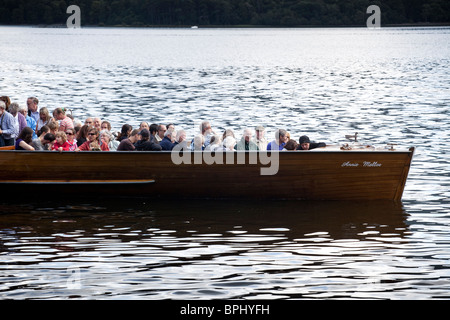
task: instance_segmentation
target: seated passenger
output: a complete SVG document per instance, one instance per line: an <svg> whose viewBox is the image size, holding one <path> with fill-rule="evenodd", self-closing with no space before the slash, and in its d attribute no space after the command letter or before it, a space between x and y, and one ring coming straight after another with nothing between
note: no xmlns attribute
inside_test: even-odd
<svg viewBox="0 0 450 320"><path fill-rule="evenodd" d="M213 135L215 135L215 132L213 131L209 121L203 121L200 125L200 131L204 138L204 146L206 147L210 144L210 140Z"/></svg>
<svg viewBox="0 0 450 320"><path fill-rule="evenodd" d="M175 131L175 125L173 123L169 123L171 124L166 125L167 130Z"/></svg>
<svg viewBox="0 0 450 320"><path fill-rule="evenodd" d="M15 150L26 150L33 151L36 149L35 148L31 146L32 141L33 131L30 127L24 127L18 136L15 143Z"/></svg>
<svg viewBox="0 0 450 320"><path fill-rule="evenodd" d="M77 134L80 130L83 125L81 121L77 119L74 119L73 122L74 126L74 130L75 138Z"/></svg>
<svg viewBox="0 0 450 320"><path fill-rule="evenodd" d="M56 140L52 147L52 150L61 152L64 151L70 151L70 145L67 141L67 137L65 133L61 131L60 131L55 134L55 140Z"/></svg>
<svg viewBox="0 0 450 320"><path fill-rule="evenodd" d="M223 151L226 149L223 146L221 138L219 135L213 135L210 140L210 144L204 149L212 152L216 152Z"/></svg>
<svg viewBox="0 0 450 320"><path fill-rule="evenodd" d="M267 148L268 143L266 138L264 137L265 131L264 127L260 125L255 128L256 135L255 139L252 141L258 146L258 150L263 151L265 151Z"/></svg>
<svg viewBox="0 0 450 320"><path fill-rule="evenodd" d="M95 117L93 120L93 125L100 133L101 129L101 125L102 121L99 117Z"/></svg>
<svg viewBox="0 0 450 320"><path fill-rule="evenodd" d="M38 138L33 140L31 144L31 146L35 148L35 150L40 151L44 151L51 150L52 145L55 140L55 138L54 134L50 133L50 129L46 126L43 126L38 132L39 135Z"/></svg>
<svg viewBox="0 0 450 320"><path fill-rule="evenodd" d="M299 145L297 149L298 150L311 150L317 148L325 147L326 145L325 143L321 142L320 143L310 142L310 140L308 136L304 135L305 136L301 136L299 140Z"/></svg>
<svg viewBox="0 0 450 320"><path fill-rule="evenodd" d="M142 121L140 124L139 129L142 133L142 129L143 130L145 129L150 130L150 126L149 125L146 121Z"/></svg>
<svg viewBox="0 0 450 320"><path fill-rule="evenodd" d="M1 102L2 100L5 104L5 110L8 111L9 106L11 103L11 99L7 96L1 96L0 99Z"/></svg>
<svg viewBox="0 0 450 320"><path fill-rule="evenodd" d="M78 146L77 145L77 141L75 138L75 129L66 129L66 131L65 133L67 137L67 142L69 145L69 151L75 151Z"/></svg>
<svg viewBox="0 0 450 320"><path fill-rule="evenodd" d="M103 122L102 120L101 126L101 130L107 130L111 132L111 127L112 129L110 122L105 120Z"/></svg>
<svg viewBox="0 0 450 320"><path fill-rule="evenodd" d="M121 129L121 133L120 131L118 138L117 136L117 139L120 143L123 140L128 138L132 130L132 126L128 124L124 124Z"/></svg>
<svg viewBox="0 0 450 320"><path fill-rule="evenodd" d="M14 103L11 103L8 109L8 112L13 116L14 120L14 132L12 136L12 137L16 139L19 137L18 136L27 125L26 119L25 118L19 111L20 107L18 103L12 102Z"/></svg>
<svg viewBox="0 0 450 320"><path fill-rule="evenodd" d="M150 141L156 143L160 144L159 143L158 138L157 140L156 136L158 132L158 125L156 124L151 124L149 128L150 134Z"/></svg>
<svg viewBox="0 0 450 320"><path fill-rule="evenodd" d="M204 142L204 136L200 134L199 134L194 137L194 138L191 145L191 151L202 151L205 149Z"/></svg>
<svg viewBox="0 0 450 320"><path fill-rule="evenodd" d="M47 108L46 107L42 107L39 111L39 118L37 121L37 126L36 130L38 131L44 126L48 126L49 123L52 119Z"/></svg>
<svg viewBox="0 0 450 320"><path fill-rule="evenodd" d="M227 136L232 136L234 139L235 137L233 130L230 129L226 129L223 134L222 139L223 142L225 140Z"/></svg>
<svg viewBox="0 0 450 320"><path fill-rule="evenodd" d="M54 118L58 121L59 121L59 131L65 132L66 129L74 129L74 127L73 120L69 117L66 114L64 109L62 108L56 108L53 113Z"/></svg>
<svg viewBox="0 0 450 320"><path fill-rule="evenodd" d="M83 124L90 126L94 126L94 123L93 118L89 117L85 119L85 123Z"/></svg>
<svg viewBox="0 0 450 320"><path fill-rule="evenodd" d="M46 125L45 125L41 127L37 132L38 137L43 136L48 133L52 133L50 132L50 128Z"/></svg>
<svg viewBox="0 0 450 320"><path fill-rule="evenodd" d="M236 139L235 138L231 136L227 136L223 141L224 151L235 151L236 141Z"/></svg>
<svg viewBox="0 0 450 320"><path fill-rule="evenodd" d="M176 145L174 146L179 145L178 149L181 150L188 150L188 148L186 138L186 134L185 130L181 129L177 131L175 140L174 144Z"/></svg>
<svg viewBox="0 0 450 320"><path fill-rule="evenodd" d="M164 138L165 134L167 131L167 129L165 125L158 125L157 130L157 134L155 136L158 142L160 143Z"/></svg>
<svg viewBox="0 0 450 320"><path fill-rule="evenodd" d="M161 151L162 147L157 143L150 141L150 133L148 129L144 129L139 132L140 138L134 145L135 145L135 149L138 151Z"/></svg>
<svg viewBox="0 0 450 320"><path fill-rule="evenodd" d="M247 128L248 129L244 129L243 135L241 139L237 144L236 146L236 150L252 150L256 151L260 149L258 147L252 140L252 134L251 130Z"/></svg>
<svg viewBox="0 0 450 320"><path fill-rule="evenodd" d="M79 148L76 149L76 151L109 151L109 148L107 144L99 140L99 134L98 130L93 127L90 127L88 131L88 140L82 144Z"/></svg>
<svg viewBox="0 0 450 320"><path fill-rule="evenodd" d="M88 140L88 133L91 126L84 124L77 133L76 137L77 143L77 147L79 147Z"/></svg>
<svg viewBox="0 0 450 320"><path fill-rule="evenodd" d="M275 140L274 140L267 145L267 150L279 150L277 151L283 150L284 147L287 141L289 140L287 131L283 129L280 129L276 131L275 136Z"/></svg>
<svg viewBox="0 0 450 320"><path fill-rule="evenodd" d="M34 132L33 135L33 139L35 139L37 138L36 129L37 124L36 120L32 117L28 115L28 108L26 107L20 107L19 112L25 117L27 124L28 127L32 128Z"/></svg>
<svg viewBox="0 0 450 320"><path fill-rule="evenodd" d="M291 139L285 144L284 149L289 151L293 151L297 150L297 149L299 145L295 140Z"/></svg>
<svg viewBox="0 0 450 320"><path fill-rule="evenodd" d="M110 151L116 151L119 144L119 142L118 141L114 139L114 135L108 130L102 130L100 133L100 140L107 144Z"/></svg>
<svg viewBox="0 0 450 320"><path fill-rule="evenodd" d="M161 148L166 151L170 151L174 148L175 144L174 142L176 137L176 132L175 132L171 130L167 130L165 133L164 137L160 143Z"/></svg>
<svg viewBox="0 0 450 320"><path fill-rule="evenodd" d="M59 126L58 122L55 121L57 120L51 119L47 125L49 127L50 131L50 133L57 134L55 133L59 131Z"/></svg>
<svg viewBox="0 0 450 320"><path fill-rule="evenodd" d="M6 110L6 106L5 102L0 100L0 125L1 123L0 130L0 147L7 146L14 146L14 139L13 135L15 131L14 121L14 117L7 111Z"/></svg>
<svg viewBox="0 0 450 320"><path fill-rule="evenodd" d="M137 148L133 145L138 141L139 136L138 138L139 131L138 129L134 129L128 138L122 140L119 145L117 149L117 151L135 151L136 149Z"/></svg>

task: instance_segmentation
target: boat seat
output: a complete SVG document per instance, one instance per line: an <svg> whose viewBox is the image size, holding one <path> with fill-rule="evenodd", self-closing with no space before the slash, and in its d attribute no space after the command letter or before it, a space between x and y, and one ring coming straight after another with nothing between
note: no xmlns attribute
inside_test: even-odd
<svg viewBox="0 0 450 320"><path fill-rule="evenodd" d="M15 146L6 146L4 147L0 147L0 150L15 150Z"/></svg>

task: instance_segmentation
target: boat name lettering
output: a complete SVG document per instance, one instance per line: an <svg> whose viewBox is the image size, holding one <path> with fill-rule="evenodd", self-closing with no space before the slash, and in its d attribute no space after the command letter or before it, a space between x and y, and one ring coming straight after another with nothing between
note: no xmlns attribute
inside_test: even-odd
<svg viewBox="0 0 450 320"><path fill-rule="evenodd" d="M367 161L363 161L362 166L365 167L381 167L382 165L382 164L375 161L373 162ZM341 167L359 167L360 165L360 163L357 163L348 161L341 164Z"/></svg>
<svg viewBox="0 0 450 320"><path fill-rule="evenodd" d="M353 163L348 161L341 164L343 165L340 166L345 167L358 167L359 165L359 163Z"/></svg>
<svg viewBox="0 0 450 320"><path fill-rule="evenodd" d="M376 162L372 162L364 161L363 164L364 167L380 167L383 165L379 163L375 161Z"/></svg>

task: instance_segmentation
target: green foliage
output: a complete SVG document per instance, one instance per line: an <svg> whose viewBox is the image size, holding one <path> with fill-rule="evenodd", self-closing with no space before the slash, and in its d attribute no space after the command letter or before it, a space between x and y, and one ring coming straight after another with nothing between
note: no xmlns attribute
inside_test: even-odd
<svg viewBox="0 0 450 320"><path fill-rule="evenodd" d="M82 25L110 25L151 26L232 25L287 26L336 26L351 25L364 26L369 15L365 12L368 6L374 4L380 6L382 24L423 23L450 23L450 1L446 0L306 0L111 0L0 0L0 24L16 25L25 24L65 24L68 17L66 10L69 5L76 4L81 8Z"/></svg>

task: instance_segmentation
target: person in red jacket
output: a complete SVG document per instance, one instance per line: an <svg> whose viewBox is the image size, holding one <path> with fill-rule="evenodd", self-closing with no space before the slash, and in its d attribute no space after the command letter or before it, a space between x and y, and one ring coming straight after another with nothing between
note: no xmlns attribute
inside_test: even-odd
<svg viewBox="0 0 450 320"><path fill-rule="evenodd" d="M110 151L108 144L102 141L100 141L99 136L99 132L96 128L90 127L89 131L88 132L87 141L85 142L78 148L74 151Z"/></svg>
<svg viewBox="0 0 450 320"><path fill-rule="evenodd" d="M52 150L61 152L64 151L70 151L70 145L67 141L67 137L65 133L65 132L60 131L55 134L55 142L53 145Z"/></svg>

